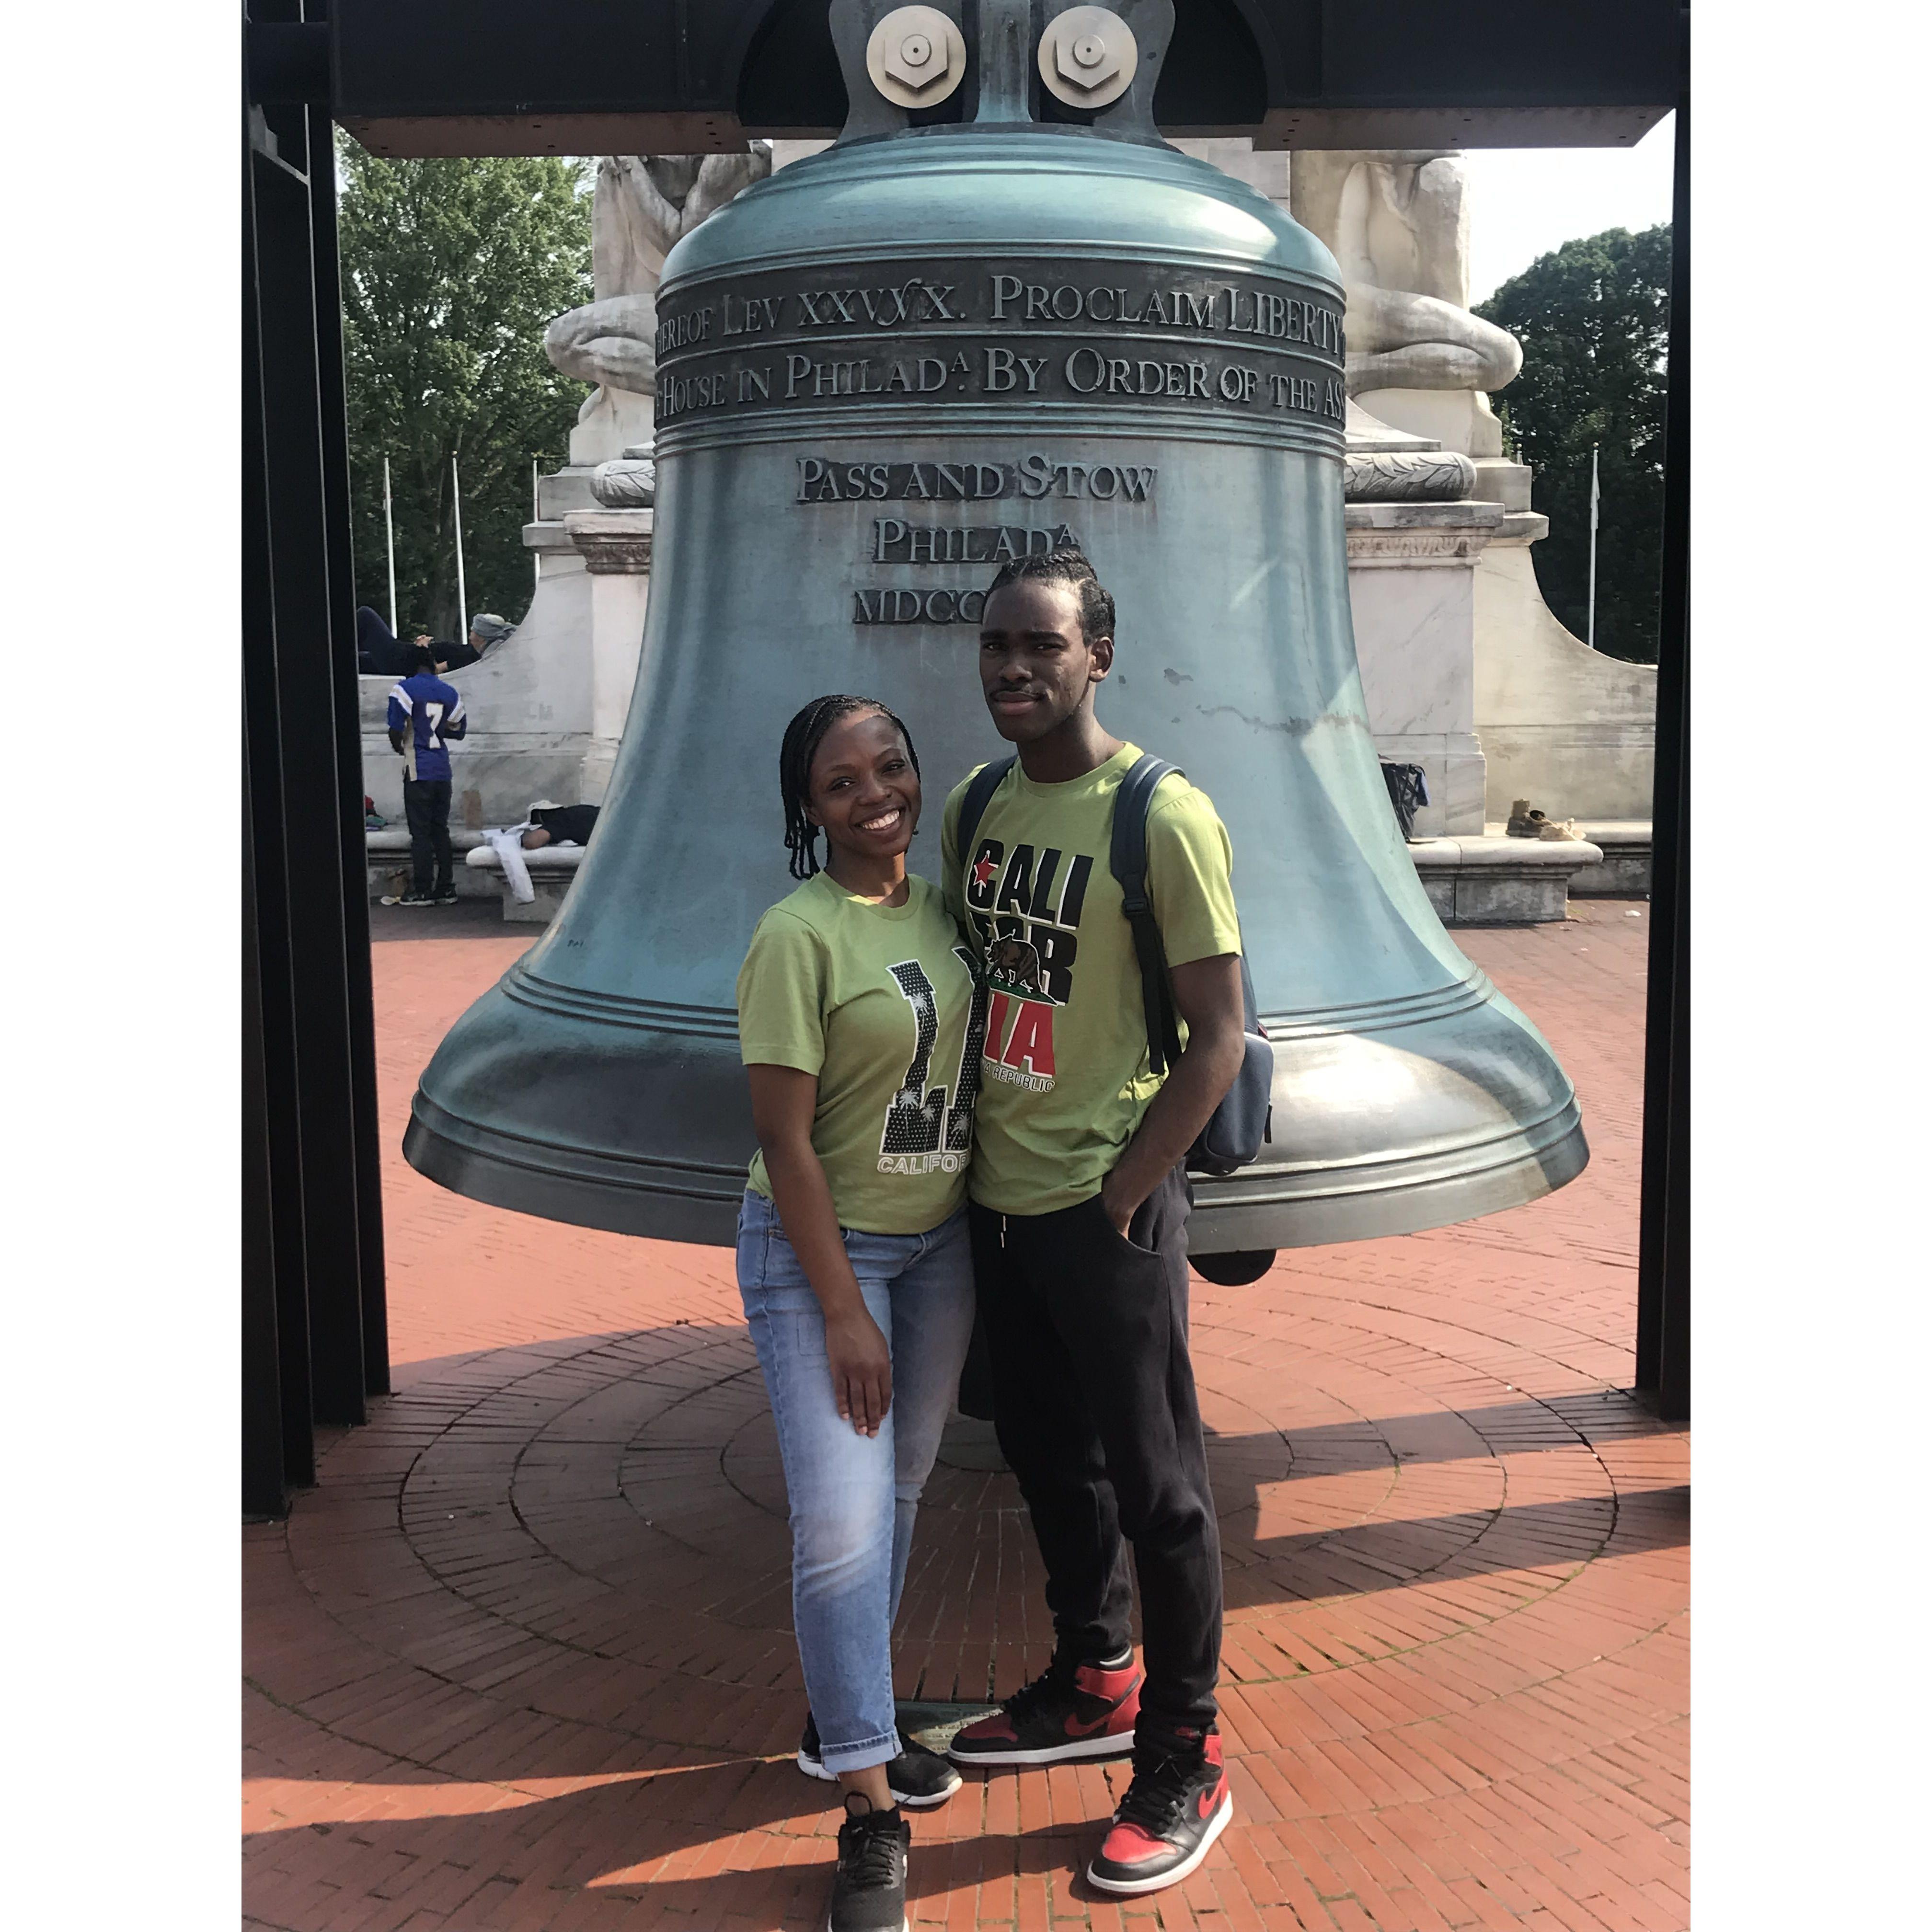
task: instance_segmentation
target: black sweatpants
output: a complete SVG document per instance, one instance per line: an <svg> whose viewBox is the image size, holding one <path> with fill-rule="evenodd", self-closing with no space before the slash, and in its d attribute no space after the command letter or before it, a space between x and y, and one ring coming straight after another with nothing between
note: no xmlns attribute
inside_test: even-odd
<svg viewBox="0 0 1932 1932"><path fill-rule="evenodd" d="M416 780L405 778L403 787L406 820L410 836L412 863L412 890L416 893L445 897L453 891L453 859L448 826L453 786L449 780Z"/></svg>
<svg viewBox="0 0 1932 1932"><path fill-rule="evenodd" d="M997 1436L1027 1502L1047 1574L1046 1594L1060 1649L1078 1664L1114 1655L1131 1642L1127 1547L1131 1545L1141 1600L1144 1674L1138 1735L1142 1740L1214 1724L1222 1622L1222 1577L1218 1532L1187 1342L1188 1276L1184 1237L1190 1194L1178 1168L1136 1212L1126 1238L1113 1227L1098 1198L1039 1216L1003 1216L975 1204L969 1212L978 1300L991 1357Z"/></svg>

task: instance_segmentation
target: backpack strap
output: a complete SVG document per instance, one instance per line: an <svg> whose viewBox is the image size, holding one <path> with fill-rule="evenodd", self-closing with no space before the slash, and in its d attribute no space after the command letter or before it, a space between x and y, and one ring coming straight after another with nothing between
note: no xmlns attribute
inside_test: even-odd
<svg viewBox="0 0 1932 1932"><path fill-rule="evenodd" d="M955 844L963 876L970 866L972 846L985 811L992 796L1016 762L1014 755L982 767L970 782L962 802L956 830Z"/></svg>
<svg viewBox="0 0 1932 1932"><path fill-rule="evenodd" d="M1163 1076L1180 1050L1162 940L1148 892L1147 822L1153 794L1162 778L1180 769L1149 753L1142 756L1126 773L1115 796L1112 831L1109 867L1123 891L1123 911L1130 922L1141 974L1150 1068L1156 1076Z"/></svg>

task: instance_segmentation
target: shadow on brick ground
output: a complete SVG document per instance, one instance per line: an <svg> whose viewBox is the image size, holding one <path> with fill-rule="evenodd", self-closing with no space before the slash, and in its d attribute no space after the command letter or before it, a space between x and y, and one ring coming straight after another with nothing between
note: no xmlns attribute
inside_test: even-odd
<svg viewBox="0 0 1932 1932"><path fill-rule="evenodd" d="M661 1914L681 1916L706 1928L821 1921L836 1855L836 1796L830 1786L806 1780L790 1764L742 1760L623 1777L562 1795L520 1800L517 1791L472 1783L384 1786L362 1780L353 1789L362 1809L394 1796L421 1810L415 1817L351 1819L248 1833L243 1850L248 1925L262 1928L328 1922L329 1870L354 1877L356 1894L441 1916L469 1932L541 1923L576 1901L572 1924L604 1922L578 1912L626 1906L626 1925L653 1926ZM910 1902L946 1894L962 1882L1042 1873L1082 1898L1096 1897L1076 1877L1105 1820L1072 1818L1028 1831L941 1836L945 1814L914 1816ZM952 1806L979 1812L984 1774L969 1778ZM772 1863L772 1843L785 1844L788 1862Z"/></svg>

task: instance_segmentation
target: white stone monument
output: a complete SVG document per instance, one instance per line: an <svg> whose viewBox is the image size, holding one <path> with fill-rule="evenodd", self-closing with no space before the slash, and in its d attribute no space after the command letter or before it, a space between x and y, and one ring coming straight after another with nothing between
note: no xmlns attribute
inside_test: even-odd
<svg viewBox="0 0 1932 1932"><path fill-rule="evenodd" d="M1418 832L1475 836L1506 818L1513 799L1526 796L1553 817L1596 822L1648 820L1654 734L1655 670L1592 652L1550 613L1538 588L1528 548L1549 527L1530 508L1530 471L1506 458L1490 398L1520 370L1520 345L1468 309L1470 202L1462 156L1448 151L1319 151L1256 154L1245 140L1224 139L1178 143L1281 202L1335 253L1345 282L1349 400L1346 520L1358 656L1378 747L1384 759L1422 765L1433 801L1418 819Z"/></svg>

